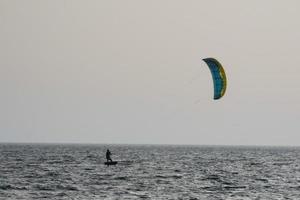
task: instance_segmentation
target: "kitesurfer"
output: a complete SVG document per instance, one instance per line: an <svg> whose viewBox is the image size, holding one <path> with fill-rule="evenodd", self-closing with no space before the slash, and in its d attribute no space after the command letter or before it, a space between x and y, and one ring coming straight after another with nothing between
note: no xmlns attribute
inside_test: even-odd
<svg viewBox="0 0 300 200"><path fill-rule="evenodd" d="M106 154L107 163L108 162L113 162L111 158L111 151L110 153L109 149L107 149Z"/></svg>

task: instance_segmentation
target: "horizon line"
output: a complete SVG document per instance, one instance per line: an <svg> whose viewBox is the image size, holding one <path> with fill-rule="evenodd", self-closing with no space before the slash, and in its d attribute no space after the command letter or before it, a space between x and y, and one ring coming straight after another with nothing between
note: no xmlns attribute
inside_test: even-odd
<svg viewBox="0 0 300 200"><path fill-rule="evenodd" d="M188 144L168 143L102 143L82 142L18 142L0 141L0 144L25 144L48 145L133 145L140 146L138 145L153 146L198 146L217 147L265 147L288 147L295 148L300 147L300 145L273 145L267 144L263 145L249 144Z"/></svg>

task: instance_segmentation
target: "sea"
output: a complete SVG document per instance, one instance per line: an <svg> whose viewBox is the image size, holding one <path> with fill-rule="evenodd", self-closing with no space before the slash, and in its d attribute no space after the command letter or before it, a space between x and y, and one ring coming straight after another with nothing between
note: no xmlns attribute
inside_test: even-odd
<svg viewBox="0 0 300 200"><path fill-rule="evenodd" d="M166 200L170 199L205 200L231 200L300 199L300 147L218 146L155 145L115 145L101 144L97 145L73 144L0 144L0 200L21 199L86 200L111 199L149 199ZM112 153L112 159L119 162L114 166L105 166L105 153L108 148Z"/></svg>

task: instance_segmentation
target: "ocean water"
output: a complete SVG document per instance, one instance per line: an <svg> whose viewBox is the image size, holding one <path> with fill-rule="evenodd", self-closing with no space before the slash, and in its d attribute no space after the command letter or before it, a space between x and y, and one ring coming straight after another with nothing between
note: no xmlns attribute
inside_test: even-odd
<svg viewBox="0 0 300 200"><path fill-rule="evenodd" d="M66 145L0 144L0 199L115 199L207 199L211 200L226 199L230 200L251 199L300 199L300 148L258 147L185 146L117 145ZM111 149L113 160L119 161L118 165L108 167L104 165L106 148Z"/></svg>

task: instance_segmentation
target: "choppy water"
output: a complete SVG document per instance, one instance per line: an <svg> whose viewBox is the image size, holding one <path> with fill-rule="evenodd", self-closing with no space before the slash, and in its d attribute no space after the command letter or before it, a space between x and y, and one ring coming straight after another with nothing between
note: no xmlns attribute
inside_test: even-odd
<svg viewBox="0 0 300 200"><path fill-rule="evenodd" d="M300 148L232 147L179 146L147 146L125 145L42 145L0 144L0 199L141 199L263 199L300 199ZM112 159L120 161L118 165L108 167L103 165L107 146L113 153Z"/></svg>

